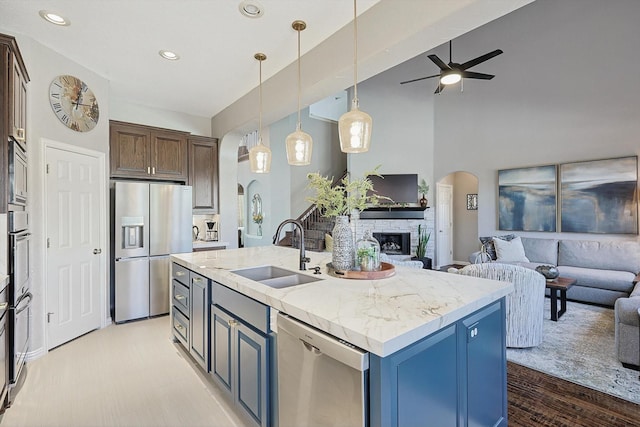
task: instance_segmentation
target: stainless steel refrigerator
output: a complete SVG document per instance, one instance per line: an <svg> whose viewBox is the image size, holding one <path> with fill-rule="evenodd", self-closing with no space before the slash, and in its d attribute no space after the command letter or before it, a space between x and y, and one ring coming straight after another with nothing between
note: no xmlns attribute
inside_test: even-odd
<svg viewBox="0 0 640 427"><path fill-rule="evenodd" d="M168 313L170 294L170 254L192 252L192 187L181 185L115 181L113 190L112 241L115 245L112 249L113 262L112 277L112 286L115 323Z"/></svg>

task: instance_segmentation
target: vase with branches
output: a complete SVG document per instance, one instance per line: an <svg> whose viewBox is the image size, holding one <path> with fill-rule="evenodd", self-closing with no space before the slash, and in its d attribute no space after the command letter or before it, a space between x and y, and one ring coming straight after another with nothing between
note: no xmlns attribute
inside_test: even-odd
<svg viewBox="0 0 640 427"><path fill-rule="evenodd" d="M418 186L418 192L422 194L422 198L420 199L419 200L420 206L426 208L428 205L428 198L427 200L426 196L428 193L429 189L429 185L427 184L425 179L423 177L420 182Z"/></svg>
<svg viewBox="0 0 640 427"><path fill-rule="evenodd" d="M337 270L350 270L354 261L354 247L353 234L349 225L348 215L356 211L361 212L365 209L379 204L381 200L392 200L387 197L376 194L370 176L381 176L378 171L380 164L372 170L365 172L361 179L351 179L348 175L341 180L339 184L332 186L333 180L318 173L309 173L307 177L309 181L307 188L315 190L315 195L306 199L316 205L323 217L334 218L336 223L332 232L333 242L332 261L333 267Z"/></svg>

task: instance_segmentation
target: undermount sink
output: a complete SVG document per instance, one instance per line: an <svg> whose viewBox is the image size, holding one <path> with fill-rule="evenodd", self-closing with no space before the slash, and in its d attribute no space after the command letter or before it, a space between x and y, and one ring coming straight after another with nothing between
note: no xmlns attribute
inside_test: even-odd
<svg viewBox="0 0 640 427"><path fill-rule="evenodd" d="M251 280L256 281L273 288L284 288L317 281L322 279L298 273L278 267L272 266L261 266L259 267L255 267L233 270L231 272Z"/></svg>

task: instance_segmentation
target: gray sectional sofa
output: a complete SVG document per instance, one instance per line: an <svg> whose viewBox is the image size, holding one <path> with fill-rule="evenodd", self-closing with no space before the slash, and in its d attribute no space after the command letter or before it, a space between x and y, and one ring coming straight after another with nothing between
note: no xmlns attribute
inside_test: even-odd
<svg viewBox="0 0 640 427"><path fill-rule="evenodd" d="M534 269L539 265L556 265L561 276L576 278L577 282L567 293L567 298L572 300L615 307L615 330L616 346L619 360L627 367L640 366L640 320L639 316L640 302L640 241L596 241L545 239L521 237L522 242L528 262L508 262ZM470 262L476 262L479 258L478 251L470 256Z"/></svg>

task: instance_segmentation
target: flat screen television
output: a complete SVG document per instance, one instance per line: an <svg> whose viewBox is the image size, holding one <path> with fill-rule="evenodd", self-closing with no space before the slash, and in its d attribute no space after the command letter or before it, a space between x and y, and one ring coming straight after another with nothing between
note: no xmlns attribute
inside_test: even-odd
<svg viewBox="0 0 640 427"><path fill-rule="evenodd" d="M375 176L370 176L376 194L389 197L393 200L393 204L406 204L404 203L416 204L418 200L418 178L417 174L386 174L381 177ZM383 200L380 204L388 204L392 203Z"/></svg>

